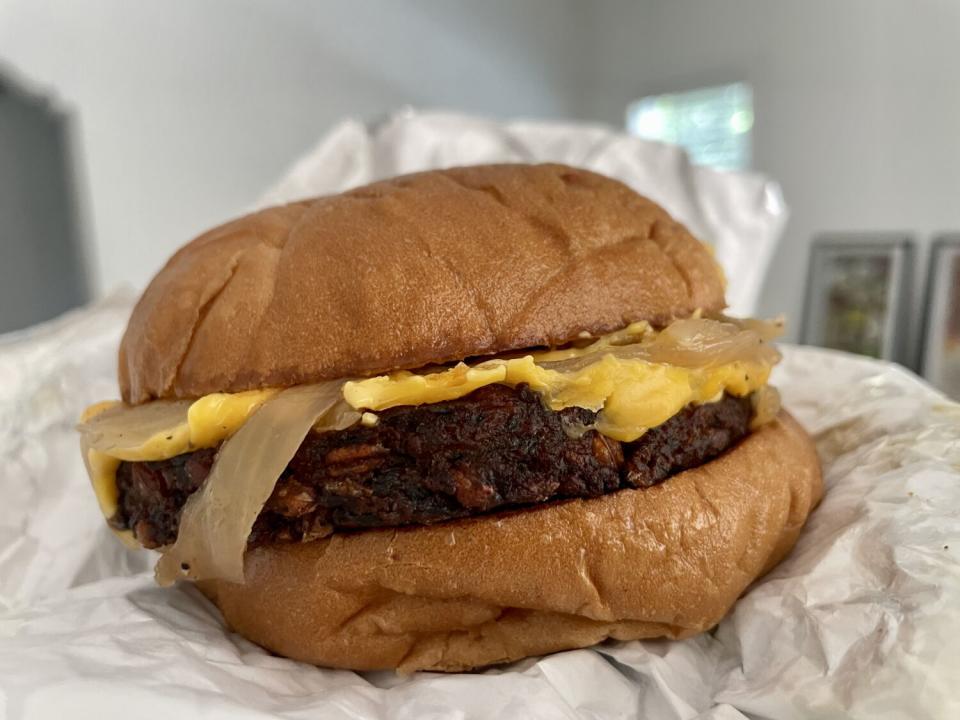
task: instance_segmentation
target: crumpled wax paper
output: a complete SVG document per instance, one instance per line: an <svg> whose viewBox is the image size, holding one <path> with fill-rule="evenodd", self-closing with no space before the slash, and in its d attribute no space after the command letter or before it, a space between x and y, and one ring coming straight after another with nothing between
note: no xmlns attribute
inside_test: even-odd
<svg viewBox="0 0 960 720"><path fill-rule="evenodd" d="M270 655L225 629L216 609L188 584L162 590L152 583L153 552L127 552L105 527L84 471L73 426L86 404L116 396L116 346L135 296L128 291L39 327L0 338L0 705L0 718L231 718L616 718L938 718L960 718L960 408L905 371L892 365L827 351L788 346L774 377L788 406L814 435L824 464L827 492L791 556L751 588L715 631L686 641L611 643L471 674L409 676L324 670ZM349 121L336 129L266 199L282 199L331 191L384 175L428 166L503 159L555 159L613 172L658 199L703 235L708 227L728 272L756 249L760 258L771 251L784 214L766 207L775 193L763 178L706 173L690 168L676 150L591 129L514 122L505 126L446 115L402 115L373 130ZM757 280L741 300L746 313L760 281L745 269L729 276Z"/></svg>
<svg viewBox="0 0 960 720"><path fill-rule="evenodd" d="M731 313L745 316L754 314L765 274L788 216L778 184L757 173L725 172L691 165L685 152L677 146L644 140L598 125L524 121L501 122L459 114L408 110L395 114L371 128L357 120L346 120L330 131L262 199L261 206L343 191L348 188L395 175L450 166L508 162L561 162L613 176L662 205L697 237L713 246L728 278L736 279L726 289Z"/></svg>

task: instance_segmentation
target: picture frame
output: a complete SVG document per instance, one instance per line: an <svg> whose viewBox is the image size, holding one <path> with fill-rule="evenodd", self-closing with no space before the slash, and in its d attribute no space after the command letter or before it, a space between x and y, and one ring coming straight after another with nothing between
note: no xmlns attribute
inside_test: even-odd
<svg viewBox="0 0 960 720"><path fill-rule="evenodd" d="M811 249L803 317L800 336L802 343L851 352L889 361L908 362L906 330L909 310L909 287L913 266L914 247L912 239L906 234L859 233L822 235L814 239Z"/></svg>
<svg viewBox="0 0 960 720"><path fill-rule="evenodd" d="M931 246L927 278L921 365L921 372L924 378L953 399L960 399L960 233L937 236Z"/></svg>

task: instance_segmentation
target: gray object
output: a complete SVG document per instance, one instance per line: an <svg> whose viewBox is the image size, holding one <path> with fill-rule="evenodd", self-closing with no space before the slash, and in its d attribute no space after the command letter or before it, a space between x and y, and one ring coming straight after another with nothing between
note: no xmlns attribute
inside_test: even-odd
<svg viewBox="0 0 960 720"><path fill-rule="evenodd" d="M923 376L939 389L954 399L960 399L960 234L942 236L936 239L931 249L927 285L922 362L921 367Z"/></svg>
<svg viewBox="0 0 960 720"><path fill-rule="evenodd" d="M51 105L47 99L24 88L0 73L0 332L18 329L52 318L87 301L90 296L86 265L81 246L69 117Z"/></svg>
<svg viewBox="0 0 960 720"><path fill-rule="evenodd" d="M906 339L906 330L909 308L909 281L912 272L913 244L907 235L875 234L825 235L815 240L811 251L801 341L806 344L852 352L877 358L911 364Z"/></svg>

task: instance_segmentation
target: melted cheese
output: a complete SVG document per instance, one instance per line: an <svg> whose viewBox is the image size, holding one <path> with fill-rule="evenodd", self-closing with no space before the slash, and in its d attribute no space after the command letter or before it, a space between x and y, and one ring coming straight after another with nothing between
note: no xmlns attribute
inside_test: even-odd
<svg viewBox="0 0 960 720"><path fill-rule="evenodd" d="M770 366L753 362L735 362L712 368L685 368L619 357L597 351L597 360L576 371L567 372L545 368L541 363L574 357L585 351L567 350L558 352L528 355L520 358L489 360L471 368L462 363L449 370L424 375L402 372L344 384L344 399L357 410L381 411L392 407L436 402L462 397L482 386L497 383L513 386L525 383L540 394L550 409L559 410L569 407L581 407L599 412L596 427L602 433L620 441L634 441L650 428L660 425L689 404L718 400L724 392L742 397L763 386L769 377Z"/></svg>
<svg viewBox="0 0 960 720"><path fill-rule="evenodd" d="M120 460L93 449L86 449L85 458L92 485L101 510L105 517L110 518L116 513L118 505L118 492L116 482L116 472L122 460Z"/></svg>

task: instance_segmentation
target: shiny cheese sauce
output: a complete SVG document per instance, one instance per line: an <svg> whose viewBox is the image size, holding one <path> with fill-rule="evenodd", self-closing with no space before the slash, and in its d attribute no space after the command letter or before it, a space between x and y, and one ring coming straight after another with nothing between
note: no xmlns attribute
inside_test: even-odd
<svg viewBox="0 0 960 720"><path fill-rule="evenodd" d="M751 362L735 362L711 369L691 369L605 355L583 368L573 372L552 370L537 363L543 361L534 354L519 358L487 361L471 367L462 363L451 369L426 375L404 372L346 383L343 390L346 401L354 408L375 412L398 406L433 403L460 398L487 384L504 384L513 387L524 383L540 394L547 406L554 410L577 406L599 412L595 429L610 437L622 441L634 441L649 429L664 423L689 403L703 403L719 400L725 391L742 397L765 385L771 367Z"/></svg>

